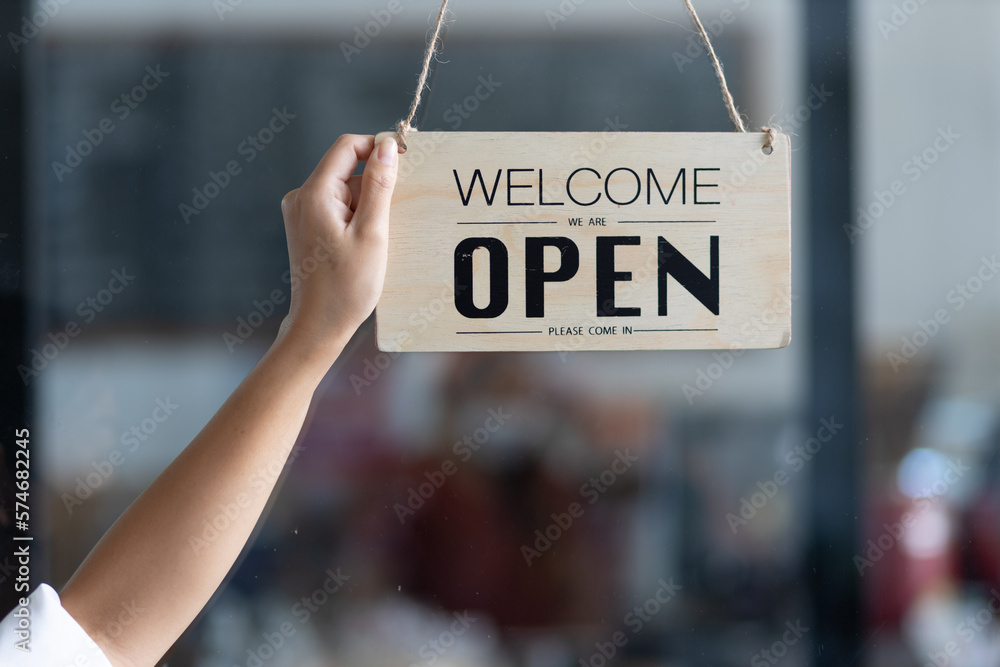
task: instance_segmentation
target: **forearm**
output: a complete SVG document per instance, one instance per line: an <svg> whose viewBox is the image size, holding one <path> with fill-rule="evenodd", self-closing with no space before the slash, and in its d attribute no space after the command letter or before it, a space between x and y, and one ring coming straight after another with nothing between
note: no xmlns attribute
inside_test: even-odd
<svg viewBox="0 0 1000 667"><path fill-rule="evenodd" d="M387 138L376 147L370 135L341 135L303 185L285 195L282 206L293 276L289 309L279 339L203 430L112 527L65 587L61 600L66 609L98 644L116 667L152 666L200 612L231 568L258 521L303 424L314 391L359 324L373 312L381 291L387 258L388 217L398 163L396 141ZM129 612L129 623L115 624L125 609ZM353 173L361 161L367 162L360 178Z"/></svg>
<svg viewBox="0 0 1000 667"><path fill-rule="evenodd" d="M116 665L153 665L205 606L245 545L260 516L299 433L316 387L346 342L346 335L325 349L313 348L282 336L196 438L116 522L65 587L62 596L64 607L77 619ZM124 605L140 611L124 633L109 633L108 620L118 618Z"/></svg>

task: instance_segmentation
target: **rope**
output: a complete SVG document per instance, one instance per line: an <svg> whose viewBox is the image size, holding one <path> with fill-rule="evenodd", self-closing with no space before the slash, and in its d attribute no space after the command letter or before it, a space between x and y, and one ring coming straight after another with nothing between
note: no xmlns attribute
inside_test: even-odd
<svg viewBox="0 0 1000 667"><path fill-rule="evenodd" d="M407 117L399 121L396 128L400 146L405 150L407 135L416 129L411 125L419 107L428 76L431 61L440 43L440 34L449 0L443 0L435 24L432 36L428 43L424 57L422 69L418 78L418 86Z"/></svg>

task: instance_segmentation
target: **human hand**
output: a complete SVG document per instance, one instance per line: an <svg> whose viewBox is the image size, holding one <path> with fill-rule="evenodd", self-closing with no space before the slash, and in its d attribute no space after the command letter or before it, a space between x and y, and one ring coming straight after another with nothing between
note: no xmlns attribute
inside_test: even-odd
<svg viewBox="0 0 1000 667"><path fill-rule="evenodd" d="M288 338L335 357L349 338L373 311L382 291L387 259L388 224L390 203L398 168L398 150L396 140L389 136L376 147L371 135L341 135L302 186L288 193L282 200L282 212L285 224L291 271L291 295L289 312L282 325L279 340ZM352 175L359 162L366 162L362 176Z"/></svg>

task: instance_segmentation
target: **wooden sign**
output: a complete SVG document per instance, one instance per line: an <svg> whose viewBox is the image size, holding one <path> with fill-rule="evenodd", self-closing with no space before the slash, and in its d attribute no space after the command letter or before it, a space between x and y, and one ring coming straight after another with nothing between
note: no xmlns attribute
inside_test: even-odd
<svg viewBox="0 0 1000 667"><path fill-rule="evenodd" d="M391 208L388 270L377 312L377 342L383 351L525 351L762 348L784 347L790 341L790 156L788 135L777 134L771 154L764 154L764 133L490 133L428 132L409 135Z"/></svg>

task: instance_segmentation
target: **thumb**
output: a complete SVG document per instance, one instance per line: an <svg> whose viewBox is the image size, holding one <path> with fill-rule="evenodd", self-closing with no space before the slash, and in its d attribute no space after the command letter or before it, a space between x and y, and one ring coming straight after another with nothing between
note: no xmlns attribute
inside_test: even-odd
<svg viewBox="0 0 1000 667"><path fill-rule="evenodd" d="M361 193L355 213L352 219L352 224L356 224L359 232L364 232L374 226L387 226L392 195L396 182L398 167L398 149L396 140L391 135L375 146L369 159L366 163L362 176Z"/></svg>

